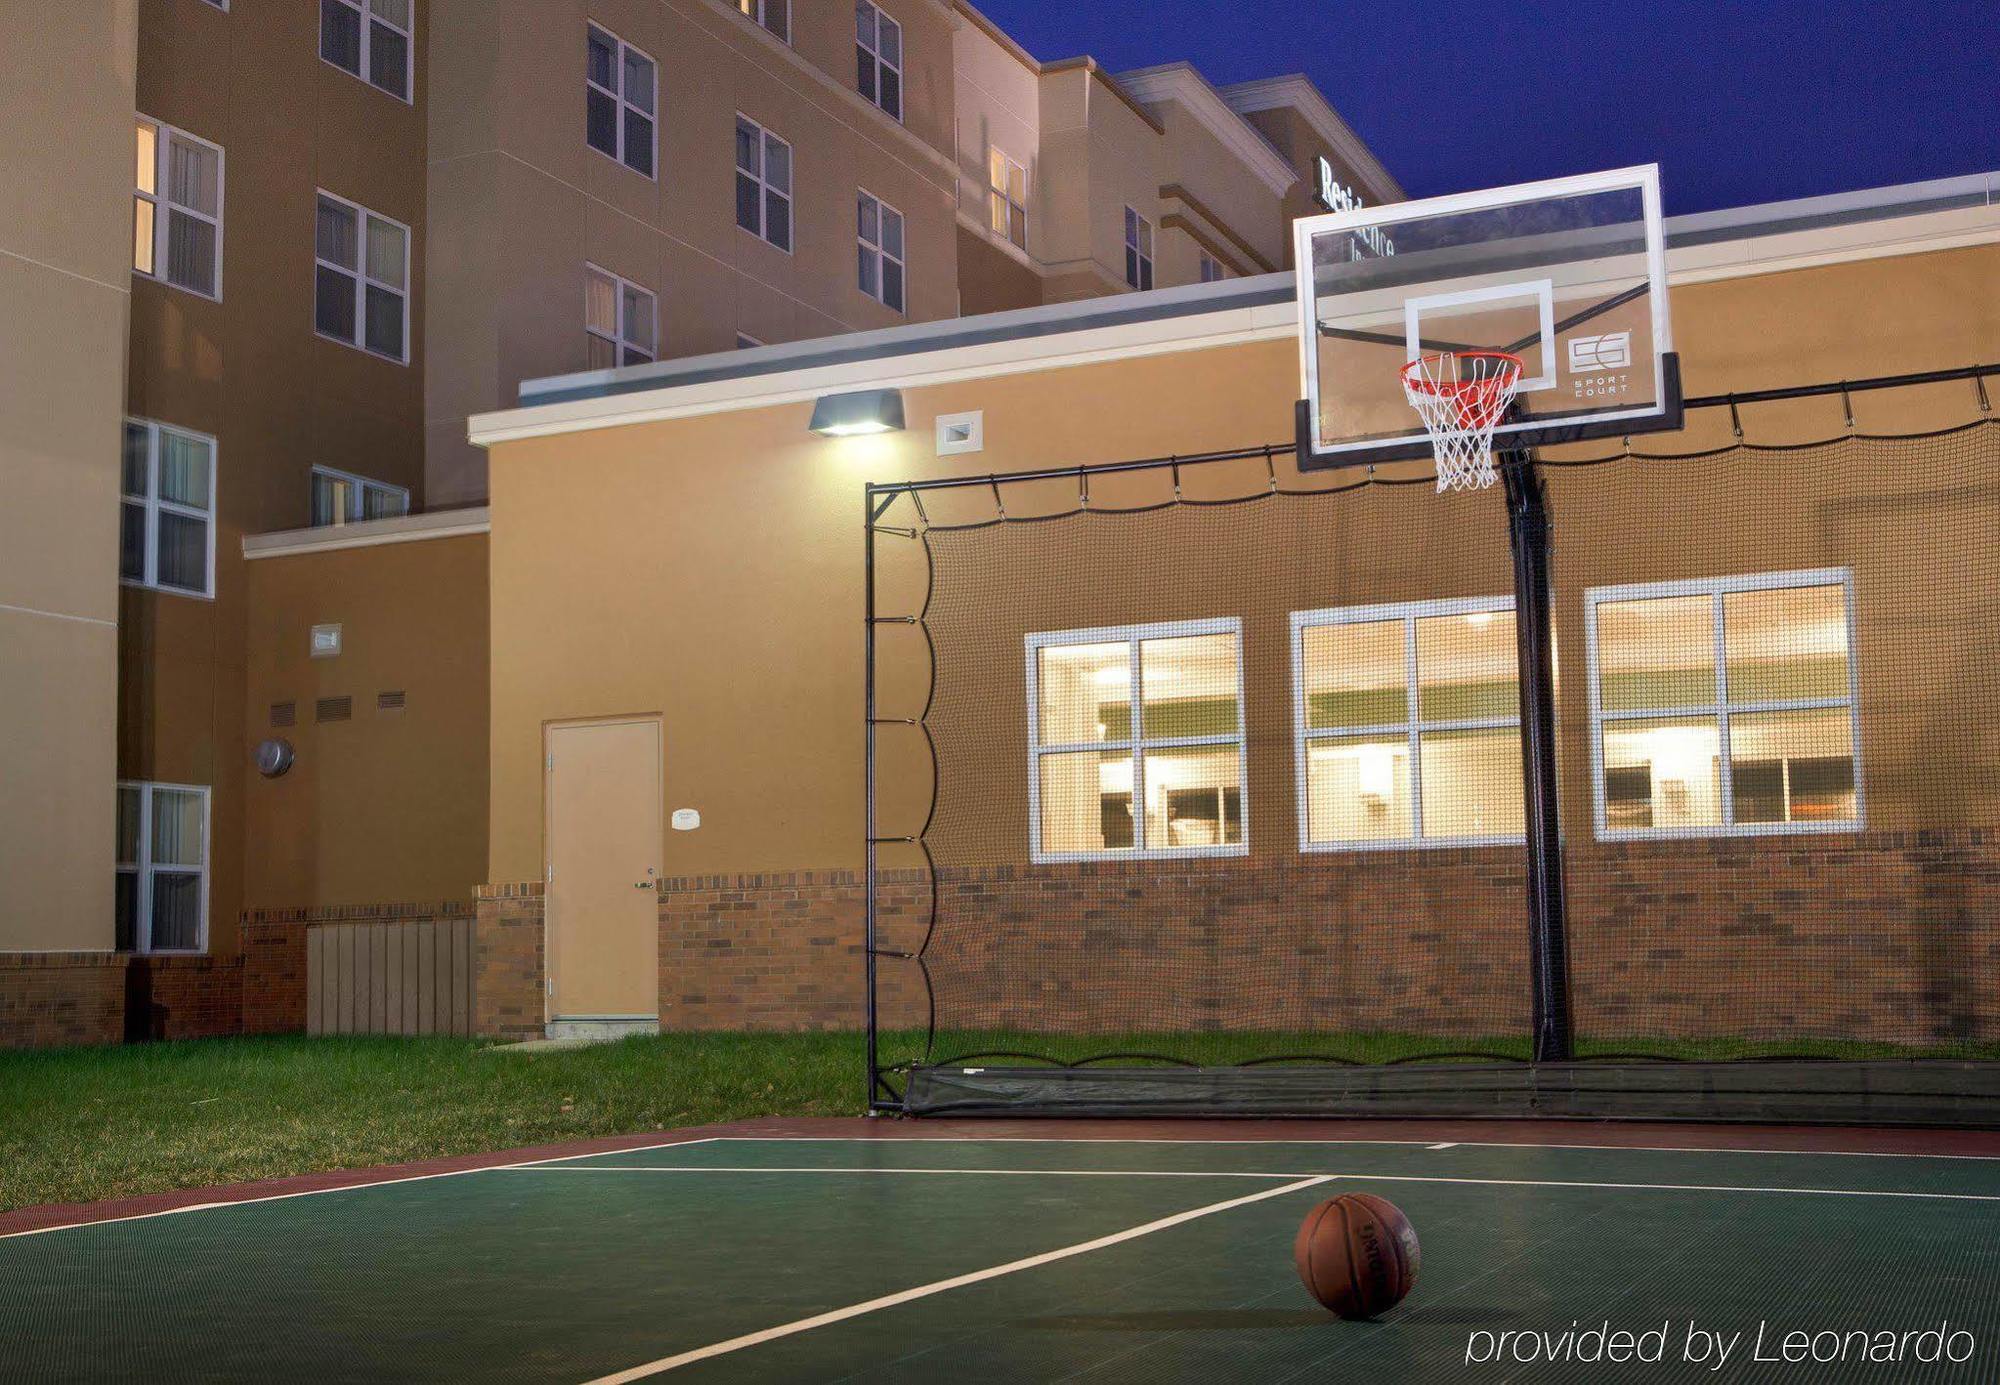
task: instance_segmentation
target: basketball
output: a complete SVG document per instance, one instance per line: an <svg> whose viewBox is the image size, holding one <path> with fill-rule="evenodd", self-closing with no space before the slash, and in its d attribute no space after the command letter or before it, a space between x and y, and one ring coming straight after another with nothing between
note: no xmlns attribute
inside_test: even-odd
<svg viewBox="0 0 2000 1385"><path fill-rule="evenodd" d="M1300 1227L1294 1249L1297 1270L1307 1290L1319 1303L1345 1319L1364 1319L1378 1315L1404 1298L1416 1282L1420 1260L1419 1238L1403 1212L1384 1198L1351 1192L1325 1201L1310 1210Z"/></svg>

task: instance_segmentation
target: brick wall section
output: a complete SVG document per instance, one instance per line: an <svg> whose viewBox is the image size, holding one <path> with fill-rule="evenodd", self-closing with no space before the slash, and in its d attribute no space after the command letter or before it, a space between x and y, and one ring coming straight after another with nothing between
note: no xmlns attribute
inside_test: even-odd
<svg viewBox="0 0 2000 1385"><path fill-rule="evenodd" d="M181 956L132 956L125 977L124 1036L130 1040L164 1040L218 1037L242 1032L243 957Z"/></svg>
<svg viewBox="0 0 2000 1385"><path fill-rule="evenodd" d="M475 908L469 900L246 911L241 928L243 959L241 1033L304 1033L307 1024L308 934L315 924L432 921L471 916Z"/></svg>
<svg viewBox="0 0 2000 1385"><path fill-rule="evenodd" d="M541 882L481 885L475 892L474 957L474 1034L513 1041L543 1037L545 1032L544 971L544 888Z"/></svg>
<svg viewBox="0 0 2000 1385"><path fill-rule="evenodd" d="M0 1049L119 1042L124 1034L126 956L114 953L0 953Z"/></svg>

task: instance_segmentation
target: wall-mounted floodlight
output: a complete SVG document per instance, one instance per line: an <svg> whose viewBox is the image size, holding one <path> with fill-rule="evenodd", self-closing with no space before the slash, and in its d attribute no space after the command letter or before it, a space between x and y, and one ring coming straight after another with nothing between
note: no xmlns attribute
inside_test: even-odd
<svg viewBox="0 0 2000 1385"><path fill-rule="evenodd" d="M841 437L899 431L906 426L903 403L899 390L883 389L824 396L816 399L809 430L820 436Z"/></svg>

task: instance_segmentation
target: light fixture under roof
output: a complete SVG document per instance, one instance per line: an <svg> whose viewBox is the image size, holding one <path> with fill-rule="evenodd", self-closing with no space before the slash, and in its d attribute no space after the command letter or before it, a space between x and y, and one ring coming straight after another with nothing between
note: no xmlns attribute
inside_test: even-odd
<svg viewBox="0 0 2000 1385"><path fill-rule="evenodd" d="M903 401L897 389L883 389L822 396L816 400L809 427L811 432L825 437L846 437L903 430L905 423Z"/></svg>

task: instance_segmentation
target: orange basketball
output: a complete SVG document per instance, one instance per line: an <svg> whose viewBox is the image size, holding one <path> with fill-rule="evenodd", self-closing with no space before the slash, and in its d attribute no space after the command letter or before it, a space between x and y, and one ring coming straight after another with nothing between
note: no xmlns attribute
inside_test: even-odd
<svg viewBox="0 0 2000 1385"><path fill-rule="evenodd" d="M1416 1282L1420 1261L1419 1238L1402 1211L1382 1197L1349 1192L1320 1203L1304 1219L1294 1244L1295 1262L1303 1284L1317 1301L1343 1318L1360 1319L1376 1316L1404 1298Z"/></svg>

